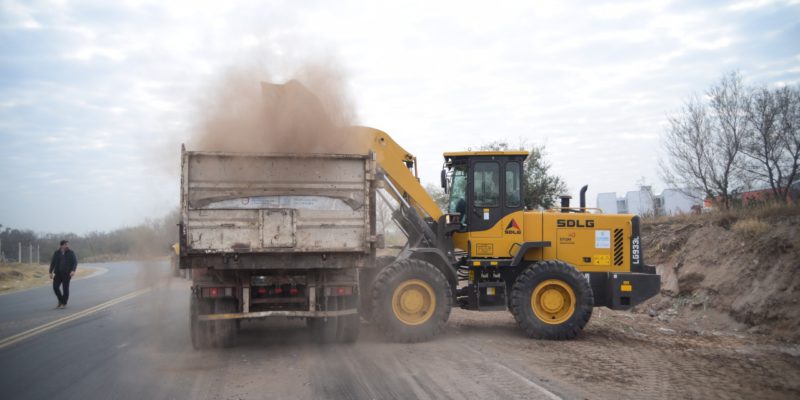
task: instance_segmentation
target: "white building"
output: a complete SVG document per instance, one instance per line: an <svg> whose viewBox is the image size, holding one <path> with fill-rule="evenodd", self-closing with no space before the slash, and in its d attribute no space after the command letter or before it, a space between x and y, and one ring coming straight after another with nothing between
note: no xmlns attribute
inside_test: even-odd
<svg viewBox="0 0 800 400"><path fill-rule="evenodd" d="M665 189L662 193L657 195L653 194L651 187L647 186L642 186L640 190L627 192L624 197L617 197L616 192L599 193L597 197L597 207L603 210L604 213L625 213L641 215L672 215L692 212L692 207L696 205L702 205L702 202L684 194L683 192L677 189Z"/></svg>

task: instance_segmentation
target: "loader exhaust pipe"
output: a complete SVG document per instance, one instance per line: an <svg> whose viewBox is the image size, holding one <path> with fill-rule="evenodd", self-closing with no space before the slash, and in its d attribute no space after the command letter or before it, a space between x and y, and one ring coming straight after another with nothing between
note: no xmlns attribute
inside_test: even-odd
<svg viewBox="0 0 800 400"><path fill-rule="evenodd" d="M586 192L588 189L588 185L585 185L581 188L580 193L580 204L581 212L585 212L586 204L586 200L585 196Z"/></svg>

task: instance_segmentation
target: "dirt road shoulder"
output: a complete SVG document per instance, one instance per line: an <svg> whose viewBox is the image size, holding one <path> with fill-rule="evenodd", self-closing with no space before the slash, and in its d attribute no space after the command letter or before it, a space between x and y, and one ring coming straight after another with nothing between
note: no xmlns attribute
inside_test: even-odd
<svg viewBox="0 0 800 400"><path fill-rule="evenodd" d="M49 266L44 264L40 265L24 264L0 264L0 294L10 293L50 284L51 280L49 276ZM102 268L79 266L74 279L79 279L91 276L102 271Z"/></svg>

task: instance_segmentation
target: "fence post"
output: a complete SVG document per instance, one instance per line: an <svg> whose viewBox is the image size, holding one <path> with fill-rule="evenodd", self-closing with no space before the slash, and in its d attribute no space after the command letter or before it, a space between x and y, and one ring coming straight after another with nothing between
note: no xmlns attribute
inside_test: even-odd
<svg viewBox="0 0 800 400"><path fill-rule="evenodd" d="M22 247L21 242L18 242L18 263L22 264Z"/></svg>

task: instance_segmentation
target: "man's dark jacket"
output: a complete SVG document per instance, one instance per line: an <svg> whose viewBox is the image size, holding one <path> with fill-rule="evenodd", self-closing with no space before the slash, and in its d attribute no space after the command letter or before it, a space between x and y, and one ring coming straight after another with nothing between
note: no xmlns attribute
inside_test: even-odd
<svg viewBox="0 0 800 400"><path fill-rule="evenodd" d="M68 249L62 254L60 249L53 254L49 270L52 273L56 273L63 276L68 276L70 272L75 272L77 265L77 258L74 252L70 249ZM62 257L64 258L62 263Z"/></svg>

